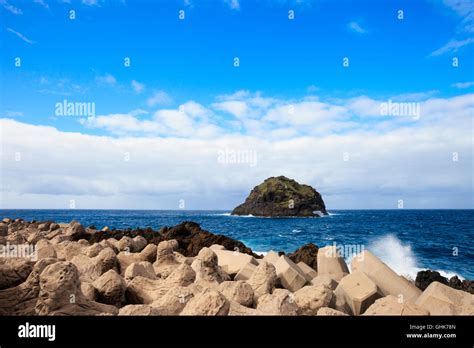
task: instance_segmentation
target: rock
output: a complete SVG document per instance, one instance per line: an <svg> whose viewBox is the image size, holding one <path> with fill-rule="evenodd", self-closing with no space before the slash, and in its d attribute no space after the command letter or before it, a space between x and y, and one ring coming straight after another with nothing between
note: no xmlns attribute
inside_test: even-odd
<svg viewBox="0 0 474 348"><path fill-rule="evenodd" d="M214 252L217 256L218 260L218 264L224 272L230 275L235 275L243 268L244 268L247 263L252 263L250 264L258 265L257 261L251 256L247 254L241 253L236 251L220 250L214 250Z"/></svg>
<svg viewBox="0 0 474 348"><path fill-rule="evenodd" d="M222 271L218 264L217 255L210 248L204 247L199 253L196 258L191 265L196 274L196 282L198 282L209 287L210 286L216 286L223 281L230 280L230 277Z"/></svg>
<svg viewBox="0 0 474 348"><path fill-rule="evenodd" d="M104 249L104 246L98 243L94 243L94 244L88 247L86 247L82 249L82 253L90 258L95 257Z"/></svg>
<svg viewBox="0 0 474 348"><path fill-rule="evenodd" d="M437 281L445 285L448 285L448 281L446 277L441 276L439 272L429 270L425 270L423 271L419 271L416 276L415 284L419 289L424 290L434 281Z"/></svg>
<svg viewBox="0 0 474 348"><path fill-rule="evenodd" d="M431 315L474 315L474 296L464 291L452 289L448 286L436 281L430 284L417 299L415 303L418 306L429 311Z"/></svg>
<svg viewBox="0 0 474 348"><path fill-rule="evenodd" d="M308 185L302 185L293 180L283 176L267 178L263 183L253 188L245 202L237 207L232 211L232 215L242 215L265 216L275 217L284 216L294 216L317 217L321 215L328 215L325 206L320 194L315 189Z"/></svg>
<svg viewBox="0 0 474 348"><path fill-rule="evenodd" d="M246 307L236 302L230 301L230 307L228 315L231 316L249 316L262 315L260 312L253 308Z"/></svg>
<svg viewBox="0 0 474 348"><path fill-rule="evenodd" d="M263 295L272 293L275 287L276 282L277 278L275 267L271 264L264 261L257 267L250 278L247 282L252 288L254 291L254 301L257 302L258 298Z"/></svg>
<svg viewBox="0 0 474 348"><path fill-rule="evenodd" d="M367 275L360 271L355 271L342 279L334 292L336 298L336 309L354 315L360 315L381 296L378 292L377 286Z"/></svg>
<svg viewBox="0 0 474 348"><path fill-rule="evenodd" d="M272 294L265 294L259 297L257 304L257 310L265 315L278 315L293 316L298 315L298 308L291 293L285 289L275 289Z"/></svg>
<svg viewBox="0 0 474 348"><path fill-rule="evenodd" d="M301 262L307 265L311 268L316 271L317 269L317 261L318 247L312 243L308 243L298 249L294 252L288 255L288 256L293 262L297 264Z"/></svg>
<svg viewBox="0 0 474 348"><path fill-rule="evenodd" d="M59 229L60 228L59 224L52 222L54 223L51 223L49 229L51 230L49 231L54 231Z"/></svg>
<svg viewBox="0 0 474 348"><path fill-rule="evenodd" d="M83 254L79 254L72 258L71 262L76 266L80 274L82 279L92 282L98 278L103 274L109 270L117 268L117 258L115 254L112 249L108 248L103 248L96 257L90 258Z"/></svg>
<svg viewBox="0 0 474 348"><path fill-rule="evenodd" d="M325 275L319 275L317 276L311 280L311 285L317 286L319 285L323 285L328 287L332 290L335 290L338 284L339 283L330 277L331 276Z"/></svg>
<svg viewBox="0 0 474 348"><path fill-rule="evenodd" d="M227 315L229 311L230 305L229 301L222 294L215 290L205 289L204 291L198 294L189 301L186 305L180 315L209 316L223 316Z"/></svg>
<svg viewBox="0 0 474 348"><path fill-rule="evenodd" d="M46 223L39 224L37 227L38 230L41 231L48 231L50 227L51 222L44 222Z"/></svg>
<svg viewBox="0 0 474 348"><path fill-rule="evenodd" d="M40 290L35 310L38 315L88 315L117 314L118 310L113 306L106 305L91 301L84 297L80 289L79 274L76 267L72 262L57 262L46 267L40 275Z"/></svg>
<svg viewBox="0 0 474 348"><path fill-rule="evenodd" d="M121 305L125 299L125 294L126 286L125 282L121 276L114 270L110 269L95 280L92 284L97 290L97 301L103 303L109 304L117 306Z"/></svg>
<svg viewBox="0 0 474 348"><path fill-rule="evenodd" d="M317 286L306 286L300 289L294 293L294 300L299 308L299 313L302 315L306 315L310 316L317 315L317 313L320 308L329 306L333 298L333 293L331 289L322 285Z"/></svg>
<svg viewBox="0 0 474 348"><path fill-rule="evenodd" d="M8 234L8 225L5 223L0 223L0 236L7 236Z"/></svg>
<svg viewBox="0 0 474 348"><path fill-rule="evenodd" d="M182 264L177 268L165 279L160 279L154 280L138 276L129 281L127 285L126 296L128 302L138 304L149 304L157 300L168 292L170 289L181 286L185 287L193 283L195 279L196 275L192 268L186 264Z"/></svg>
<svg viewBox="0 0 474 348"><path fill-rule="evenodd" d="M214 244L209 247L209 248L214 251L219 250L226 250L224 246L218 244Z"/></svg>
<svg viewBox="0 0 474 348"><path fill-rule="evenodd" d="M363 315L395 315L400 316L407 315L411 316L420 315L426 316L431 314L426 310L409 301L399 301L399 299L392 295L387 296L377 300L365 311Z"/></svg>
<svg viewBox="0 0 474 348"><path fill-rule="evenodd" d="M323 307L319 309L317 313L318 316L347 316L349 315L345 313L328 307Z"/></svg>
<svg viewBox="0 0 474 348"><path fill-rule="evenodd" d="M127 236L125 236L121 238L116 245L116 246L119 251L130 252L134 252L133 248L134 246L134 242L132 238Z"/></svg>
<svg viewBox="0 0 474 348"><path fill-rule="evenodd" d="M119 263L119 267L121 274L124 274L127 267L131 264L136 262L147 261L152 263L155 262L157 253L157 246L152 244L148 244L140 253L135 253L121 252L117 254L117 258Z"/></svg>
<svg viewBox="0 0 474 348"><path fill-rule="evenodd" d="M68 241L68 240L59 243L55 245L56 252L59 259L70 261L71 260L76 256L80 254L83 254L83 250L87 248L84 244L77 241Z"/></svg>
<svg viewBox="0 0 474 348"><path fill-rule="evenodd" d="M175 269L180 265L180 263L175 256L173 251L177 248L178 245L176 240L167 240L159 243L157 249L157 254L155 263L153 265L155 273L158 277L165 278Z"/></svg>
<svg viewBox="0 0 474 348"><path fill-rule="evenodd" d="M2 221L3 223L8 224L12 222L13 221L9 218L3 218Z"/></svg>
<svg viewBox="0 0 474 348"><path fill-rule="evenodd" d="M159 311L155 308L149 305L139 304L132 305L134 304L130 305L126 305L119 310L118 316L155 316L159 315Z"/></svg>
<svg viewBox="0 0 474 348"><path fill-rule="evenodd" d="M327 275L334 279L338 281L350 272L344 260L341 256L336 246L326 246L326 247L319 249L317 256L318 275Z"/></svg>
<svg viewBox="0 0 474 348"><path fill-rule="evenodd" d="M351 269L354 271L359 270L366 274L377 286L383 296L393 295L398 298L401 294L404 300L416 301L421 292L417 287L404 278L398 275L379 259L367 250L365 250L360 254L354 256L351 263Z"/></svg>
<svg viewBox="0 0 474 348"><path fill-rule="evenodd" d="M300 262L297 263L298 268L302 271L307 281L310 281L318 275L316 270L315 270L309 266L305 263L300 261Z"/></svg>
<svg viewBox="0 0 474 348"><path fill-rule="evenodd" d="M284 287L292 292L297 291L305 285L307 281L305 275L299 267L295 264L286 256L282 255L279 259L274 265L276 270L276 273Z"/></svg>
<svg viewBox="0 0 474 348"><path fill-rule="evenodd" d="M234 279L235 281L242 280L248 280L256 269L257 267L256 265L250 262L249 262L235 275Z"/></svg>
<svg viewBox="0 0 474 348"><path fill-rule="evenodd" d="M278 260L280 257L280 255L274 251L272 250L271 250L263 257L263 261L265 261L274 265Z"/></svg>
<svg viewBox="0 0 474 348"><path fill-rule="evenodd" d="M133 238L133 251L136 252L140 252L145 248L147 244L147 240L142 236L137 236Z"/></svg>
<svg viewBox="0 0 474 348"><path fill-rule="evenodd" d="M48 258L37 261L35 264L27 279L17 286L2 290L0 290L0 316L15 315L35 315L35 307L40 289L39 282L39 278L42 271L49 265L58 261L52 258Z"/></svg>
<svg viewBox="0 0 474 348"><path fill-rule="evenodd" d="M30 260L26 258L14 257L0 257L0 289L4 289L16 286L25 281L31 272L33 268L33 264Z"/></svg>
<svg viewBox="0 0 474 348"><path fill-rule="evenodd" d="M109 232L110 230L111 229L107 226L104 227L100 230L103 232Z"/></svg>
<svg viewBox="0 0 474 348"><path fill-rule="evenodd" d="M253 303L254 297L254 292L251 286L244 281L225 281L218 286L218 291L222 293L229 301L233 301L239 303L239 304L247 307L251 307Z"/></svg>
<svg viewBox="0 0 474 348"><path fill-rule="evenodd" d="M37 242L35 246L36 248L36 255L37 260L40 260L46 258L56 258L57 254L55 249L53 245L46 239L42 239Z"/></svg>
<svg viewBox="0 0 474 348"><path fill-rule="evenodd" d="M81 291L86 298L92 301L96 301L97 299L97 291L95 287L89 282L86 282L82 281L80 287Z"/></svg>
<svg viewBox="0 0 474 348"><path fill-rule="evenodd" d="M137 262L130 264L127 268L125 272L124 277L126 280L130 280L138 276L139 276L151 279L157 279L157 277L154 271L153 266L150 262L146 261L140 261L142 262Z"/></svg>
<svg viewBox="0 0 474 348"><path fill-rule="evenodd" d="M151 303L151 306L157 310L160 315L179 315L182 311L188 302L193 298L195 293L201 292L191 286L183 287L179 286L169 289L163 296Z"/></svg>
<svg viewBox="0 0 474 348"><path fill-rule="evenodd" d="M80 239L87 239L87 234L83 226L79 223L75 221L72 221L65 230L65 231L64 235L69 239L67 240L76 241Z"/></svg>
<svg viewBox="0 0 474 348"><path fill-rule="evenodd" d="M466 279L461 281L457 276L454 276L449 279L448 286L452 287L453 289L462 290L467 292L471 294L474 294L474 281L470 280L466 280Z"/></svg>

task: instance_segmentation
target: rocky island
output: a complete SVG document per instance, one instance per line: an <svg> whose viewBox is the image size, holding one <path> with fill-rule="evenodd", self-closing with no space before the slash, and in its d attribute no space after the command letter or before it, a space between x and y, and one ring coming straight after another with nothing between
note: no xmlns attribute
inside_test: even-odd
<svg viewBox="0 0 474 348"><path fill-rule="evenodd" d="M269 178L259 185L253 188L243 204L239 205L232 211L232 215L249 215L265 217L317 217L328 214L323 200L320 194L312 186L301 184L284 176L279 176Z"/></svg>

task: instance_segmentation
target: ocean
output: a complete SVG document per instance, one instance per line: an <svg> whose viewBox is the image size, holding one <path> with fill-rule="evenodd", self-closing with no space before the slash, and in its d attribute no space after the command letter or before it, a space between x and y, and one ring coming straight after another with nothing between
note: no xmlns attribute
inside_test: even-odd
<svg viewBox="0 0 474 348"><path fill-rule="evenodd" d="M20 218L28 220L48 220L67 223L74 219L86 226L94 225L98 230L105 226L118 229L150 227L156 229L166 226L172 226L187 220L199 223L202 228L216 234L223 234L241 241L258 253L271 250L291 252L310 241L320 247L327 245L335 245L339 247L355 246L357 250L367 249L374 253L398 273L406 275L414 279L419 270L428 268L438 271L446 276L458 275L462 278L474 279L474 210L331 210L330 215L320 218L268 218L231 216L229 211L193 211L185 210L175 211L153 210L0 210L1 217ZM349 262L351 255L344 255Z"/></svg>

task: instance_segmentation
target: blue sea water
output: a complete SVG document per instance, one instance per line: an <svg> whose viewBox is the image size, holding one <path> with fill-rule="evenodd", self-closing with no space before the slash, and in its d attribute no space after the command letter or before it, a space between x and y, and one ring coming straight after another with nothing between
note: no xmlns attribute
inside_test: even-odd
<svg viewBox="0 0 474 348"><path fill-rule="evenodd" d="M28 220L52 220L58 222L69 222L74 219L86 226L93 225L100 229L105 226L118 229L151 227L157 229L166 226L172 226L187 220L194 221L200 224L202 228L216 234L223 234L239 240L257 252L265 252L272 249L290 252L307 243L311 242L319 246L332 245L340 246L351 245L370 250L400 274L404 274L414 277L418 270L427 268L437 270L448 276L456 274L464 278L474 279L474 210L333 210L329 216L318 218L267 218L231 216L227 211L193 211L109 210L0 210L1 217L20 218Z"/></svg>

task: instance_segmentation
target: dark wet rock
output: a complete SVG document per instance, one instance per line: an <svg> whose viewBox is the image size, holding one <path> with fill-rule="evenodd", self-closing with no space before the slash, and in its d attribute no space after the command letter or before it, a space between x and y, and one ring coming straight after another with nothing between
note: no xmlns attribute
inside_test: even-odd
<svg viewBox="0 0 474 348"><path fill-rule="evenodd" d="M311 242L297 249L294 253L288 254L289 258L296 264L300 262L303 262L315 270L317 270L317 256L319 248Z"/></svg>
<svg viewBox="0 0 474 348"><path fill-rule="evenodd" d="M470 280L461 280L456 276L451 277L448 281L448 278L442 276L439 272L430 270L419 271L416 277L415 284L418 288L424 291L432 282L437 281L454 289L465 291L474 294L474 281Z"/></svg>
<svg viewBox="0 0 474 348"><path fill-rule="evenodd" d="M268 217L317 217L323 215L327 215L326 207L321 196L315 189L308 185L303 185L293 180L283 176L269 178L259 185L253 188L244 203L235 208L232 212L233 215L248 215Z"/></svg>

